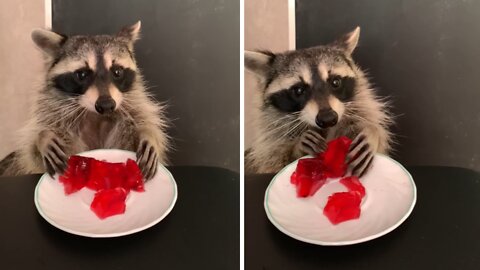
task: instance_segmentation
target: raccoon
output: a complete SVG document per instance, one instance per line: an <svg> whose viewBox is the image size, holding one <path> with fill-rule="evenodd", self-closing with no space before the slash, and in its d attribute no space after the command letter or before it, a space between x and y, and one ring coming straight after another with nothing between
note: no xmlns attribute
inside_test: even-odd
<svg viewBox="0 0 480 270"><path fill-rule="evenodd" d="M66 168L68 157L79 152L101 148L113 148L129 150L136 153L138 164L147 180L152 178L156 172L158 162L167 163L166 154L169 148L169 138L166 133L167 123L164 114L165 105L154 101L146 91L145 84L134 56L134 43L139 37L141 25L140 21L135 24L124 28L115 35L72 36L68 37L48 30L39 29L32 31L32 39L45 56L46 73L44 83L34 106L32 118L21 132L18 149L6 157L0 164L0 175L15 175L47 172L51 175L63 172Z"/></svg>
<svg viewBox="0 0 480 270"><path fill-rule="evenodd" d="M263 51L245 51L245 69L254 74L258 80L260 91L256 91L257 114L255 118L255 127L258 134L245 154L245 166L247 173L275 173L289 163L305 155L314 155L324 150L329 140L341 136L346 136L353 139L347 159L352 175L363 176L370 167L375 153L387 154L391 147L392 137L389 128L393 120L388 110L388 102L376 96L366 76L352 59L352 54L359 40L360 28L358 27L330 44L280 53L274 53Z"/></svg>

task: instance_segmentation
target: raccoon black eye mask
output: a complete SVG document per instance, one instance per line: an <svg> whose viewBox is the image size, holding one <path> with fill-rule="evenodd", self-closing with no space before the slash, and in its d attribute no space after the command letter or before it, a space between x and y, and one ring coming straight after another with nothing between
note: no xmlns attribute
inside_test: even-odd
<svg viewBox="0 0 480 270"><path fill-rule="evenodd" d="M53 80L55 88L65 93L73 95L83 95L91 85L98 79L95 73L89 68L85 67L72 72L68 72L56 76ZM118 65L112 65L108 77L102 80L108 85L110 81L122 92L126 92L130 90L135 80L135 72L129 68L124 68Z"/></svg>
<svg viewBox="0 0 480 270"><path fill-rule="evenodd" d="M318 90L314 89L308 85L302 82L296 84L287 89L280 90L269 97L269 103L281 111L291 113L301 111L309 100L313 98L321 98L319 94L314 94L314 91L320 91L324 94L327 93L332 95L339 99L340 101L345 102L352 100L354 94L355 82L355 78L346 76L345 77L335 76L331 76L327 81L328 83L322 82Z"/></svg>
<svg viewBox="0 0 480 270"><path fill-rule="evenodd" d="M122 92L127 92L131 88L133 83L135 80L135 73L132 69L128 68L124 68L118 65L112 65L111 69L110 67L112 81L117 88Z"/></svg>
<svg viewBox="0 0 480 270"><path fill-rule="evenodd" d="M332 90L331 89L331 94L340 100L340 101L345 102L351 101L354 95L355 84L356 84L355 78L346 76L344 77L337 76L333 76L328 79L328 81Z"/></svg>
<svg viewBox="0 0 480 270"><path fill-rule="evenodd" d="M311 90L309 86L303 83L299 83L287 89L285 89L271 95L269 99L271 104L275 107L282 111L290 113L295 112L302 110L310 98L311 94Z"/></svg>
<svg viewBox="0 0 480 270"><path fill-rule="evenodd" d="M57 76L53 79L54 85L55 88L67 94L80 95L84 94L89 87L90 87L94 80L93 71L88 68L82 68L72 72L64 73Z"/></svg>

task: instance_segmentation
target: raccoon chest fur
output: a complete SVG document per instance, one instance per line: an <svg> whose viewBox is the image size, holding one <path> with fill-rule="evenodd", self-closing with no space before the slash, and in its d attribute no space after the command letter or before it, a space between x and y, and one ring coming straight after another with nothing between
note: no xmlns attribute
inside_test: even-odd
<svg viewBox="0 0 480 270"><path fill-rule="evenodd" d="M77 133L80 140L86 149L84 150L89 150L101 148L110 148L115 147L113 139L116 135L114 133L118 131L119 120L114 117L110 116L104 116L93 113L88 113L82 120L79 124L78 127Z"/></svg>

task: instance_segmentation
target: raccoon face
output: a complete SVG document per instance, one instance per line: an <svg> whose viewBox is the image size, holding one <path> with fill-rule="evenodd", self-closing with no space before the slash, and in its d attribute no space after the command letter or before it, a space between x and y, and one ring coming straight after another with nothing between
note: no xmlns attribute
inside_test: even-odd
<svg viewBox="0 0 480 270"><path fill-rule="evenodd" d="M333 43L328 45L276 54L268 52L245 52L245 67L259 78L263 92L264 106L273 108L282 113L289 114L298 114L303 121L313 126L317 126L323 129L335 126L341 119L345 110L345 104L349 102L354 98L356 85L356 72L357 68L351 58L351 54L358 43L360 28L358 27L353 31L347 34Z"/></svg>
<svg viewBox="0 0 480 270"><path fill-rule="evenodd" d="M121 105L124 93L131 91L135 82L140 75L133 54L133 42L138 39L140 27L140 22L124 28L116 35L78 36L66 37L47 30L34 30L31 37L36 44L46 54L48 68L47 83L53 91L60 94L59 98L72 98L77 101L79 105L90 111L105 114L113 112Z"/></svg>

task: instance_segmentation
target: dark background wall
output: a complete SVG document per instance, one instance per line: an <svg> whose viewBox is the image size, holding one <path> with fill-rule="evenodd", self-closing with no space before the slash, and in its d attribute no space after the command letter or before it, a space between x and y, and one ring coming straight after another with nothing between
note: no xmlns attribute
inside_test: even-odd
<svg viewBox="0 0 480 270"><path fill-rule="evenodd" d="M172 165L211 165L239 171L239 42L239 9L240 5L238 0L186 0L182 1L170 0L157 1L151 0L107 0L97 1L53 0L53 30L69 35L74 34L114 34L124 26L132 24L139 20L142 21L142 37L135 45L136 57L151 90L159 101L169 101L168 117L173 120L173 126L169 133L175 140L175 151L170 155Z"/></svg>
<svg viewBox="0 0 480 270"><path fill-rule="evenodd" d="M368 71L381 96L390 96L394 106L393 112L397 117L397 124L393 129L397 136L398 145L392 156L407 165L446 165L480 169L480 1L462 1L448 0L442 1L392 0L388 1L376 0L354 1L296 0L296 33L297 48L303 48L330 42L340 35L354 29L359 24L361 31L359 46L353 56L357 63Z"/></svg>

